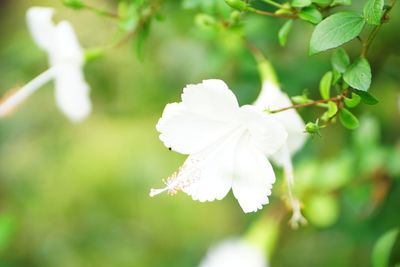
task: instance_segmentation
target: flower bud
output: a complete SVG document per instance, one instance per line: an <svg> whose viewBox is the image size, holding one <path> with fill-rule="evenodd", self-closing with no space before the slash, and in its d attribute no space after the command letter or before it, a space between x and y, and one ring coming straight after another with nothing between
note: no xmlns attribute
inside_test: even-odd
<svg viewBox="0 0 400 267"><path fill-rule="evenodd" d="M248 5L248 4L240 0L225 0L225 1L228 5L234 9L238 10L239 11L243 11L247 9Z"/></svg>

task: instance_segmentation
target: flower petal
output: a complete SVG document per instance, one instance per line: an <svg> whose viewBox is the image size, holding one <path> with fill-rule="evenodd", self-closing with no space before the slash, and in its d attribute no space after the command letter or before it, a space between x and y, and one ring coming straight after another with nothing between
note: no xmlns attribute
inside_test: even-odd
<svg viewBox="0 0 400 267"><path fill-rule="evenodd" d="M28 27L33 38L36 43L40 48L44 50L49 51L51 46L52 46L54 41L53 36L55 27L52 21L52 18L54 11L52 8L38 7L33 7L28 10L26 15Z"/></svg>
<svg viewBox="0 0 400 267"><path fill-rule="evenodd" d="M304 131L305 125L302 119L299 115L295 109L291 109L285 111L273 114L270 114L270 116L280 122L285 128L288 134L287 144L289 150L292 155L298 151L304 144L307 138L307 135ZM263 84L262 89L259 96L253 105L262 110L268 109L273 110L281 108L288 107L292 105L291 101L287 95L281 91L277 85L269 81L264 81Z"/></svg>
<svg viewBox="0 0 400 267"><path fill-rule="evenodd" d="M55 85L56 89L55 92L56 102L61 111L73 122L79 122L86 118L91 111L92 106L89 95L90 88L84 78L82 70L80 66L75 64L60 64L55 67L56 72L55 79Z"/></svg>
<svg viewBox="0 0 400 267"><path fill-rule="evenodd" d="M254 212L263 207L261 206L269 202L268 196L271 194L272 185L275 181L275 175L271 165L262 152L253 145L248 134L245 134L240 140L236 152L235 167L235 171L232 186L233 193L245 213Z"/></svg>
<svg viewBox="0 0 400 267"><path fill-rule="evenodd" d="M184 90L181 103L176 103L168 104L165 108L163 114L156 127L160 134L160 138L166 146L177 152L184 154L191 154L199 152L225 135L230 132L238 126L237 119L237 113L239 109L236 98L223 81L217 80L207 80L202 83L195 85L188 85Z"/></svg>
<svg viewBox="0 0 400 267"><path fill-rule="evenodd" d="M283 125L273 118L265 113L258 110L255 107L248 105L241 107L240 112L242 122L245 123L250 133L251 141L260 150L267 155L270 155L274 153L283 146L287 138L287 133Z"/></svg>
<svg viewBox="0 0 400 267"><path fill-rule="evenodd" d="M54 65L59 64L69 63L78 64L84 64L84 57L83 52L78 40L75 32L71 24L67 21L63 21L58 23L55 29L55 34L54 38L55 42L54 47L50 54L51 63Z"/></svg>
<svg viewBox="0 0 400 267"><path fill-rule="evenodd" d="M235 152L239 140L243 133L240 130L233 133L216 146L214 146L198 154L190 155L187 161L192 161L197 168L197 174L193 175L196 177L190 185L183 189L184 192L193 197L193 200L198 200L202 202L207 201L219 200L225 197L232 185L232 178L234 174Z"/></svg>

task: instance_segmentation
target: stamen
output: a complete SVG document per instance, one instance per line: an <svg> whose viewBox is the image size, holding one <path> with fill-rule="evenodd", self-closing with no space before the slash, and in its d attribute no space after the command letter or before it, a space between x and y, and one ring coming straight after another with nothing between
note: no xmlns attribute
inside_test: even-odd
<svg viewBox="0 0 400 267"><path fill-rule="evenodd" d="M0 117L4 117L10 114L34 92L38 89L43 85L53 78L54 74L52 73L54 72L52 68L50 68L39 75L25 85L20 89L14 92L13 91L6 95L2 100L0 104Z"/></svg>

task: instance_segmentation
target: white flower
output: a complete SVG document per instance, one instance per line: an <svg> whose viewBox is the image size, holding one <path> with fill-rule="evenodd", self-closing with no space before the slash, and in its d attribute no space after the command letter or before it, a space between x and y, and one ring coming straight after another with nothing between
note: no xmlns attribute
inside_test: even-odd
<svg viewBox="0 0 400 267"><path fill-rule="evenodd" d="M39 47L48 53L50 68L46 71L38 76L19 90L8 97L5 100L0 106L0 116L4 116L8 114L34 92L44 84L52 79L55 81L55 94L56 102L61 111L73 122L78 122L87 117L91 110L91 103L89 97L89 87L84 78L82 70L84 62L84 55L71 24L67 21L63 21L55 25L52 21L54 10L50 8L40 7L31 7L27 13L27 20L28 26L34 40Z"/></svg>
<svg viewBox="0 0 400 267"><path fill-rule="evenodd" d="M271 193L272 185L275 181L275 175L271 165L265 156L275 153L282 145L286 139L287 133L281 125L266 114L249 105L240 107L235 96L222 80L206 80L199 84L185 86L182 96L182 102L169 104L165 108L162 116L157 125L157 130L161 133L160 138L169 149L189 156L181 168L166 181L167 186L163 189L151 189L150 197L165 191L172 194L181 191L202 202L223 199L231 188L244 212L253 212L261 209L263 204L268 204L268 197Z"/></svg>
<svg viewBox="0 0 400 267"><path fill-rule="evenodd" d="M230 239L232 240L227 240L220 243L210 249L205 257L200 264L199 267L264 267L268 266L266 257L262 251L245 240L243 239Z"/></svg>
<svg viewBox="0 0 400 267"><path fill-rule="evenodd" d="M291 220L292 225L296 228L298 224L304 224L305 220L301 214L301 209L299 200L293 196L292 190L294 182L293 168L291 158L304 144L307 138L307 135L304 131L305 125L302 119L294 108L284 111L270 114L269 116L274 118L280 122L285 128L288 134L287 142L275 153L271 157L274 163L282 167L283 167L289 190L289 198L293 211L293 216ZM253 105L260 110L274 110L291 106L292 103L287 95L281 91L278 85L271 65L266 61L261 63L267 65L263 67L268 68L268 74L264 73L262 87L261 91L257 99Z"/></svg>

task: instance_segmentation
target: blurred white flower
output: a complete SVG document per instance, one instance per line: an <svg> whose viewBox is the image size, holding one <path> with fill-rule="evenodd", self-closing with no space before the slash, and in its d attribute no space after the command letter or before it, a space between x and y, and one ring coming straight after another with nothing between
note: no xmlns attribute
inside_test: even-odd
<svg viewBox="0 0 400 267"><path fill-rule="evenodd" d="M266 257L262 251L245 240L243 239L230 239L222 242L213 247L211 247L206 256L202 261L198 267L262 267L267 267L267 261Z"/></svg>
<svg viewBox="0 0 400 267"><path fill-rule="evenodd" d="M84 55L71 24L65 20L56 25L52 22L52 18L54 11L52 8L38 7L32 7L27 12L27 21L29 29L36 44L48 54L50 67L49 69L35 78L20 89L6 98L0 105L0 116L4 116L8 114L34 92L50 80L54 79L55 83L55 94L56 102L61 111L73 122L78 122L86 118L91 110L91 104L89 96L89 87L84 78L82 69L84 62Z"/></svg>
<svg viewBox="0 0 400 267"><path fill-rule="evenodd" d="M151 189L150 197L165 191L171 194L182 191L201 202L224 198L231 188L244 212L253 212L261 209L263 204L268 204L268 197L271 193L272 185L275 181L275 175L271 165L265 155L270 155L276 152L286 140L287 134L283 127L271 117L259 110L249 105L240 107L235 96L222 80L206 80L199 84L185 86L182 96L182 102L169 104L165 108L162 116L157 125L157 130L161 133L160 138L168 148L177 152L189 155L183 166L166 181L166 187L162 189Z"/></svg>
<svg viewBox="0 0 400 267"><path fill-rule="evenodd" d="M294 175L291 157L304 145L307 135L304 130L305 129L305 125L302 119L294 108L285 111L271 114L269 116L273 117L283 125L288 133L288 137L286 143L275 153L270 158L279 166L283 167L288 186L289 198L293 211L293 216L290 223L295 227L306 222L301 213L301 209L299 200L293 196ZM261 110L274 110L291 106L292 103L288 96L280 90L273 68L267 61L263 61L261 66L263 79L261 92L253 105Z"/></svg>

